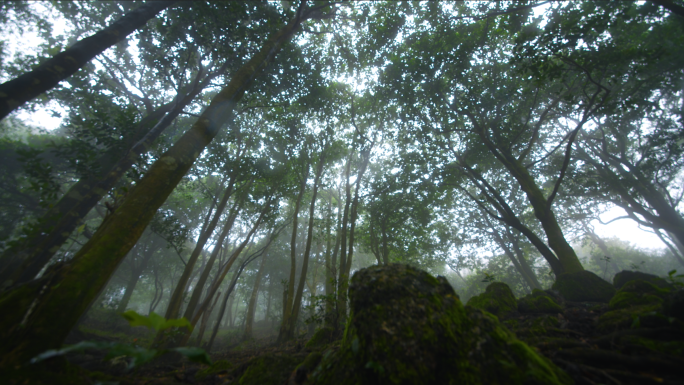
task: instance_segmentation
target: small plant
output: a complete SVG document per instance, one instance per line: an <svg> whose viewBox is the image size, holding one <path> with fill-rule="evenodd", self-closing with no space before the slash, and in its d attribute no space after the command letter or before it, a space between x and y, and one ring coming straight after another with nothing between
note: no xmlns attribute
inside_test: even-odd
<svg viewBox="0 0 684 385"><path fill-rule="evenodd" d="M632 263L630 266L631 269L635 271L639 271L640 269L641 268L645 266L645 261L641 261L639 265Z"/></svg>
<svg viewBox="0 0 684 385"><path fill-rule="evenodd" d="M599 259L602 261L605 261L605 265L604 269L603 278L606 279L606 275L608 266L608 264L611 260L612 259L608 256L605 256Z"/></svg>
<svg viewBox="0 0 684 385"><path fill-rule="evenodd" d="M680 288L684 287L684 274L676 274L678 270L672 270L668 272L668 279L671 284L675 286Z"/></svg>
<svg viewBox="0 0 684 385"><path fill-rule="evenodd" d="M53 350L49 350L31 359L30 363L34 364L52 357L59 356L72 352L79 352L90 349L102 350L107 352L105 359L115 359L119 362L122 357L128 357L130 360L127 366L128 371L166 353L173 351L178 352L192 361L202 363L207 365L211 365L211 361L208 355L204 349L193 347L181 347L169 349L149 349L130 344L115 342L93 341L83 341L81 342L61 349ZM153 312L148 316L141 315L132 310L129 310L121 315L127 320L131 326L145 326L151 329L158 331L176 327L186 327L192 330L192 326L188 320L184 318L167 320L163 317Z"/></svg>
<svg viewBox="0 0 684 385"><path fill-rule="evenodd" d="M483 278L481 282L486 283L490 283L495 281L496 279L495 275L484 272L485 277Z"/></svg>

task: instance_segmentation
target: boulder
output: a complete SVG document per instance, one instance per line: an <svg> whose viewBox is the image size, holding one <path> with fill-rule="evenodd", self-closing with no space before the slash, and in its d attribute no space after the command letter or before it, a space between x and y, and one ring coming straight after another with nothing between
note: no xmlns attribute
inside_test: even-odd
<svg viewBox="0 0 684 385"><path fill-rule="evenodd" d="M493 314L501 318L517 311L518 306L514 295L508 285L502 282L494 282L488 285L484 293L473 297L467 302L467 306L470 306L484 310Z"/></svg>
<svg viewBox="0 0 684 385"><path fill-rule="evenodd" d="M637 271L629 271L625 270L616 274L613 279L613 285L616 289L620 289L628 282L636 280L640 280L649 282L656 286L660 288L672 289L672 285L662 278L655 275L641 272Z"/></svg>
<svg viewBox="0 0 684 385"><path fill-rule="evenodd" d="M546 292L538 289L533 289L532 293L518 300L518 311L521 313L558 313L563 311L562 306L555 302L552 296Z"/></svg>
<svg viewBox="0 0 684 385"><path fill-rule="evenodd" d="M609 307L611 310L622 309L632 306L652 304L661 304L666 296L669 294L670 290L666 289L662 289L648 281L642 280L635 280L625 283L621 288L609 302Z"/></svg>
<svg viewBox="0 0 684 385"><path fill-rule="evenodd" d="M558 291L565 300L577 302L609 302L617 290L609 283L590 271L584 270L582 271L567 273L563 273L558 276L552 288Z"/></svg>
<svg viewBox="0 0 684 385"><path fill-rule="evenodd" d="M520 341L492 315L479 309L463 306L453 289L443 277L436 278L425 272L406 265L393 264L385 266L375 266L358 271L351 280L349 291L351 313L340 349L331 349L324 353L320 363L309 377L310 384L560 384L572 384L570 377L551 362Z"/></svg>

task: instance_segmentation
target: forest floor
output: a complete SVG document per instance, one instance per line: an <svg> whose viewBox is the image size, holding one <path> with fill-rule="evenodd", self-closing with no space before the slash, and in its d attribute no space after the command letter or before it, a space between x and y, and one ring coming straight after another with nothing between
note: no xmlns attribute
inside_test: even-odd
<svg viewBox="0 0 684 385"><path fill-rule="evenodd" d="M500 320L523 340L550 359L572 377L577 385L608 384L612 385L643 384L684 385L684 353L681 347L684 340L684 329L645 325L609 332L602 332L597 329L597 319L609 309L606 304L585 302L577 303L567 302L562 312L555 314L526 314L514 313ZM272 336L259 338L248 343L219 345L210 356L214 363L224 363L210 370L204 365L177 358L161 358L130 371L125 371L125 366L115 360L103 361L104 353L75 354L68 357L71 362L87 370L99 373L95 378L99 378L100 384L117 383L122 385L163 384L237 384L249 366L259 365L262 357L281 357L285 360L279 366L271 361L262 369L268 372L268 384L301 384L303 379L294 375L295 369L312 351L337 348L338 342L315 348L306 347L307 337L302 337L283 345L276 345ZM68 342L73 343L78 339L99 338L94 334L78 333Z"/></svg>

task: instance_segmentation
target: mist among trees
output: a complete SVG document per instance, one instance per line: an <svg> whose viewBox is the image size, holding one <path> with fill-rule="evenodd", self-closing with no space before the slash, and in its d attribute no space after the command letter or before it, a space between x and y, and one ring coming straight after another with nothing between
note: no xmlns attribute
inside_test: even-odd
<svg viewBox="0 0 684 385"><path fill-rule="evenodd" d="M42 353L75 342L73 333L108 333L158 349L196 346L212 354L259 341L284 347L322 328L342 337L350 310L348 291L353 273L370 266L401 263L447 278L464 304L494 282L505 282L517 298L551 288L559 275L588 271L609 282L624 269L665 277L673 270L684 271L684 93L684 9L679 1L487 2L225 1L37 2L19 1L0 3L2 25L0 105L0 367L19 366ZM602 237L595 229L600 215L618 207L626 214L614 222L634 221L663 241L644 250L622 239ZM167 320L184 318L191 325L135 335L120 314L132 310L141 317L155 313ZM13 36L34 34L35 53L18 50ZM61 118L60 126L50 130L26 116Z"/></svg>

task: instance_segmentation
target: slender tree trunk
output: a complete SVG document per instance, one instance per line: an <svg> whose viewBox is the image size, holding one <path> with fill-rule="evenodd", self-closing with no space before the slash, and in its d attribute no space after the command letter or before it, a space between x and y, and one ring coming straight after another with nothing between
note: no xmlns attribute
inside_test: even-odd
<svg viewBox="0 0 684 385"><path fill-rule="evenodd" d="M298 217L302 200L305 192L309 171L310 161L306 160L305 169L302 178L299 191L295 205L292 224L293 227L292 232L290 248L290 271L285 302L283 310L283 318L278 339L278 344L290 339L287 337L289 333L295 294L296 262L296 246L298 227Z"/></svg>
<svg viewBox="0 0 684 385"><path fill-rule="evenodd" d="M121 41L134 31L142 27L164 9L172 5L175 1L150 1L129 12L109 26L94 34L77 42L72 46L56 55L33 70L0 85L0 120L28 101L53 88L61 81L69 77L93 58L115 44Z"/></svg>
<svg viewBox="0 0 684 385"><path fill-rule="evenodd" d="M358 215L359 196L360 192L361 183L370 159L372 146L361 152L362 158L362 162L359 169L355 183L356 184L353 202L351 208L351 215L349 237L349 241L348 256L346 260L345 273L346 280L348 281L350 273L353 258L355 227Z"/></svg>
<svg viewBox="0 0 684 385"><path fill-rule="evenodd" d="M333 198L332 194L328 194L328 205L326 227L326 241L325 264L325 284L324 288L326 297L325 304L325 318L327 319L328 315L333 311L334 303L332 296L334 292L334 282L335 278L334 269L334 265L332 259L333 250L332 249L333 245L332 240L333 237L332 232L333 214L332 209L332 204Z"/></svg>
<svg viewBox="0 0 684 385"><path fill-rule="evenodd" d="M207 324L212 312L216 305L220 297L221 292L218 292L212 305L203 313L201 322L200 323L200 327L196 341L195 346L201 347L202 339L206 329Z"/></svg>
<svg viewBox="0 0 684 385"><path fill-rule="evenodd" d="M192 166L195 160L225 124L233 119L233 110L252 81L291 38L298 29L304 11L302 5L293 20L267 41L259 52L238 71L227 86L215 96L210 105L189 131L184 134L172 147L155 161L116 211L107 218L89 241L83 246L71 261L41 279L33 281L3 293L0 297L0 312L6 316L0 323L0 366L21 365L45 350L58 348L83 313L97 296L123 258L138 240L158 209Z"/></svg>
<svg viewBox="0 0 684 385"><path fill-rule="evenodd" d="M196 307L199 302L207 280L217 257L225 239L231 230L234 224L234 222L240 210L243 199L238 199L234 204L220 234L207 264L193 290L193 293L184 313L184 317L187 319L191 319L195 314Z"/></svg>
<svg viewBox="0 0 684 385"><path fill-rule="evenodd" d="M237 176L232 174L228 185L212 219L205 231L201 233L194 250L188 260L184 271L179 280L173 292L168 306L166 311L165 318L169 319L176 318L180 312L187 285L194 270L194 267L207 242L213 233L233 191L234 184Z"/></svg>
<svg viewBox="0 0 684 385"><path fill-rule="evenodd" d="M310 256L313 237L313 231L315 215L315 206L320 179L322 174L325 162L324 153L327 149L322 149L321 154L315 176L309 212L309 217L308 230L299 283L297 289L296 295L294 299L291 315L287 322L283 323L283 328L277 342L282 343L292 339L295 333L295 329L300 312L304 288L306 281L307 272ZM308 165L307 170L305 174L308 174Z"/></svg>
<svg viewBox="0 0 684 385"><path fill-rule="evenodd" d="M347 286L345 271L346 273L347 239L348 234L347 229L349 218L349 214L351 202L351 186L349 181L351 164L352 160L352 155L349 156L345 170L345 204L341 229L341 238L340 242L341 246L337 286L337 310L336 319L340 326L345 322L346 318Z"/></svg>
<svg viewBox="0 0 684 385"><path fill-rule="evenodd" d="M268 322L270 315L271 308L272 292L274 279L273 279L272 275L269 275L269 284L267 292L267 301L266 310L265 314L264 321Z"/></svg>
<svg viewBox="0 0 684 385"><path fill-rule="evenodd" d="M246 317L245 326L243 337L244 340L249 340L253 338L253 326L256 307L258 298L260 282L265 269L265 263L269 254L265 254L262 259L259 269L256 276L252 292L248 306Z"/></svg>

